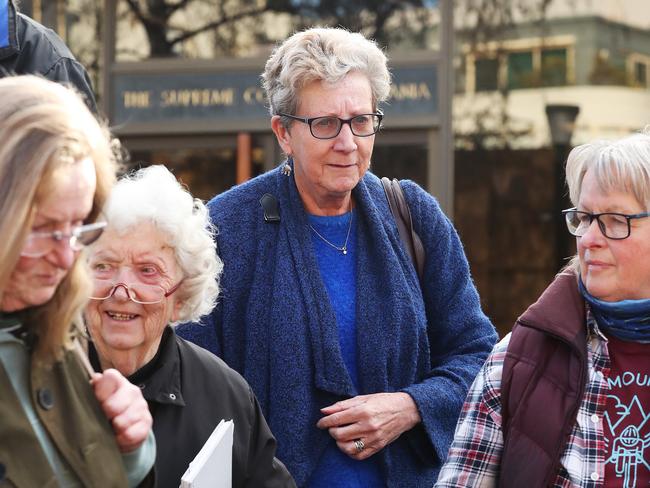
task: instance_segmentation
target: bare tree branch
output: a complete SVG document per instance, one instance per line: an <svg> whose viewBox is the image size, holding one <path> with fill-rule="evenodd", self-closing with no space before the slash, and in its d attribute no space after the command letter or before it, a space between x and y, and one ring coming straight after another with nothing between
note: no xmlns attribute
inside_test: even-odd
<svg viewBox="0 0 650 488"><path fill-rule="evenodd" d="M226 24L228 24L244 18L258 15L271 10L267 7L262 7L260 8L235 14L209 23L199 28L186 31L182 34L173 38L169 42L173 45L182 42L199 34L211 30L216 29Z"/></svg>
<svg viewBox="0 0 650 488"><path fill-rule="evenodd" d="M136 17L140 22L144 24L147 20L138 3L137 0L126 0L126 2L131 11Z"/></svg>
<svg viewBox="0 0 650 488"><path fill-rule="evenodd" d="M181 0L175 4L168 4L170 9L173 9L173 11L184 8L191 0Z"/></svg>

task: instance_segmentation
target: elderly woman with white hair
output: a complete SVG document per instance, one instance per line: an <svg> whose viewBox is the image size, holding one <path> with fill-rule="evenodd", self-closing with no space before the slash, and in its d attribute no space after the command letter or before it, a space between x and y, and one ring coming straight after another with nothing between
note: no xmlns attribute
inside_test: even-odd
<svg viewBox="0 0 650 488"><path fill-rule="evenodd" d="M497 345L474 382L461 414L454 441L436 487L444 488L475 487L545 488L550 487L648 487L650 481L650 236L650 133L632 135L617 141L598 141L575 147L569 155L565 174L573 207L564 211L568 231L576 238L577 256L517 321L512 331Z"/></svg>
<svg viewBox="0 0 650 488"><path fill-rule="evenodd" d="M497 337L481 308L459 237L433 197L413 182L403 181L401 186L426 253L421 280L403 245L380 180L368 171L374 143L384 117L379 106L389 97L390 79L386 56L376 44L359 34L333 28L315 28L294 34L276 49L266 64L263 78L271 113L270 125L288 159L276 169L214 198L209 204L212 220L218 229L217 244L225 264L223 298L206 321L207 327L189 326L182 332L218 354L250 382L278 439L278 454L301 486L330 487L432 486L446 454L466 391Z"/></svg>
<svg viewBox="0 0 650 488"><path fill-rule="evenodd" d="M89 260L95 288L85 315L94 346L91 350L91 360L103 369L115 368L140 387L152 413L157 444L156 472L159 487L178 487L182 475L221 419L234 419L233 487L292 487L294 483L284 466L274 457L275 442L255 397L245 380L214 355L176 336L173 325L181 321L195 320L212 309L218 294L218 279L223 265L216 253L206 207L182 188L171 173L162 166L152 166L120 180L112 192L104 211L109 226L101 237L90 249Z"/></svg>

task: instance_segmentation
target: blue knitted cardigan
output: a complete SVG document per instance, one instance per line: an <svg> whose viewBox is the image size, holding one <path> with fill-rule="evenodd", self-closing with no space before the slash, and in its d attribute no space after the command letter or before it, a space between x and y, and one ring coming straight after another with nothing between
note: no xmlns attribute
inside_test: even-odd
<svg viewBox="0 0 650 488"><path fill-rule="evenodd" d="M328 433L315 428L322 407L359 394L404 391L414 398L423 422L404 434L379 453L381 469L389 487L431 487L446 456L466 392L496 340L494 328L482 311L459 238L433 197L410 180L402 183L412 214L414 225L426 248L424 285L421 291L415 269L404 251L379 178L368 172L353 191L357 213L357 329L360 390L355 389L342 359L334 314L313 251L307 217L292 176L286 177L278 168L219 195L209 202L210 215L218 230L217 247L225 266L221 282L222 294L218 306L201 324L180 325L178 334L214 352L248 380L278 441L277 457L285 463L300 487L305 485L325 447ZM278 197L281 223L265 223L259 200L266 192Z"/></svg>

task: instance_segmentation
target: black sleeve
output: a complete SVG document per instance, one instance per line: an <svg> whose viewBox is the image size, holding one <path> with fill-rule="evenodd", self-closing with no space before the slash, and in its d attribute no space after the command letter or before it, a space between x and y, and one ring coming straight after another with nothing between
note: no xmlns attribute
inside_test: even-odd
<svg viewBox="0 0 650 488"><path fill-rule="evenodd" d="M246 482L245 488L296 488L295 482L282 462L275 457L276 441L264 417L260 405L249 387L249 392L251 404L249 417L250 423L250 432Z"/></svg>
<svg viewBox="0 0 650 488"><path fill-rule="evenodd" d="M63 57L58 60L44 76L48 79L65 85L68 84L72 86L83 96L87 106L93 113L97 113L96 103L90 79L84 67L78 62L72 59Z"/></svg>

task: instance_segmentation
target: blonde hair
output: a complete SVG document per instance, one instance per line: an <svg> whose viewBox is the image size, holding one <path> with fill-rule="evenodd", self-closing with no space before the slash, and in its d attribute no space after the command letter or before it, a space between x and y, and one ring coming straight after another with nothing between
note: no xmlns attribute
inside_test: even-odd
<svg viewBox="0 0 650 488"><path fill-rule="evenodd" d="M575 147L569 154L566 166L566 179L572 204L577 207L580 197L584 178L587 172L591 170L602 192L619 191L632 195L647 212L650 207L650 128L646 128L643 132L634 134L621 139L612 141L604 140L599 140ZM577 271L580 265L575 256L567 267Z"/></svg>
<svg viewBox="0 0 650 488"><path fill-rule="evenodd" d="M224 265L217 254L214 239L214 228L210 221L207 207L198 199L194 199L190 193L184 189L169 170L161 165L154 165L137 171L122 178L115 186L106 205L104 213L111 228L128 240L128 231L134 227L144 223L151 223L165 236L167 245L173 250L177 262L183 274L182 284L177 293L182 304L177 322L194 321L213 310L219 291L219 278Z"/></svg>
<svg viewBox="0 0 650 488"><path fill-rule="evenodd" d="M0 303L10 277L18 262L25 239L30 231L39 201L51 188L54 171L90 157L94 163L96 176L96 189L91 212L85 221L89 223L96 220L114 182L117 162L116 151L106 128L100 125L88 109L79 95L73 90L35 76L27 75L0 79L0 165L0 214L12 217L0 219L0 233L2 240L0 247ZM58 356L70 343L73 327L81 323L81 311L89 294L90 284L84 259L78 259L58 287L53 297L45 304L23 311L24 321L39 337L36 353L42 356Z"/></svg>
<svg viewBox="0 0 650 488"><path fill-rule="evenodd" d="M385 101L389 95L391 82L385 55L375 42L367 39L361 33L353 33L341 28L312 28L292 35L274 50L267 62L262 77L271 116L280 113L294 114L297 109L299 91L308 84L314 81L323 81L330 84L336 83L352 71L360 72L368 78L371 88L373 109L377 108L378 103ZM283 117L283 122L287 127L291 120Z"/></svg>

